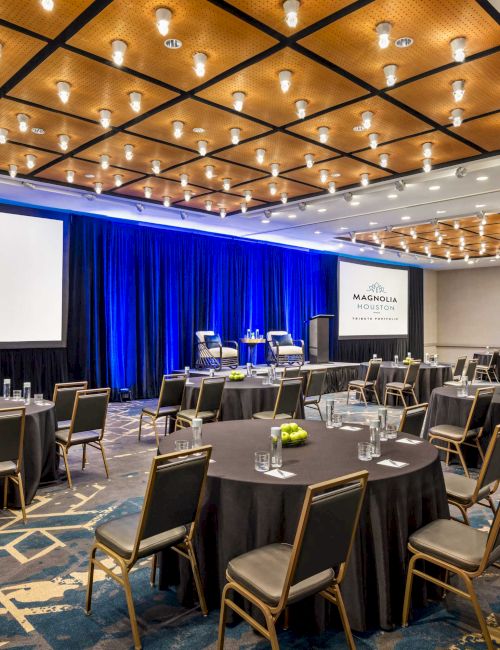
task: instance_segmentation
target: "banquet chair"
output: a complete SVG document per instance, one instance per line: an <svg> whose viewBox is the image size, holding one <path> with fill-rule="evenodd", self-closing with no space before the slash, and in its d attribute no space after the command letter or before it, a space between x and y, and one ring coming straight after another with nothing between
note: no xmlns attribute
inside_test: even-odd
<svg viewBox="0 0 500 650"><path fill-rule="evenodd" d="M95 566L123 587L125 592L135 649L141 649L141 642L135 612L129 574L138 560L153 556L151 580L153 586L156 569L156 554L165 549L171 549L189 561L192 571L202 613L205 617L208 612L193 544L201 508L212 446L205 446L192 450L160 455L153 458L143 504L140 513L126 515L106 521L95 529L95 540L90 553L85 611L90 616ZM97 550L107 556L107 562L96 559ZM109 560L113 561L115 566L109 567Z"/></svg>
<svg viewBox="0 0 500 650"><path fill-rule="evenodd" d="M86 390L88 387L88 381L75 381L77 382L56 383L54 387L53 399L56 418L56 429L61 429L68 428L72 416L76 395L79 390Z"/></svg>
<svg viewBox="0 0 500 650"><path fill-rule="evenodd" d="M232 340L222 341L219 335L212 330L208 331L196 331L196 347L197 351L196 360L196 367L202 369L204 368L220 370L224 368L237 368L239 364L239 346L237 342Z"/></svg>
<svg viewBox="0 0 500 650"><path fill-rule="evenodd" d="M445 382L445 385L459 387L462 383L462 378L465 377L469 383L473 383L475 379L477 363L477 359L473 359L468 362L466 372L462 376L457 379L455 379Z"/></svg>
<svg viewBox="0 0 500 650"><path fill-rule="evenodd" d="M11 481L17 486L21 507L23 522L26 523L26 515L24 491L23 483L21 473L21 468L23 457L23 451L25 427L25 407L10 407L0 409L0 479L3 478L4 486L4 490L3 509L7 508L8 489L9 481Z"/></svg>
<svg viewBox="0 0 500 650"><path fill-rule="evenodd" d="M311 407L317 409L321 419L324 420L320 409L320 404L324 389L327 372L326 370L316 369L318 370L310 370L308 373L304 394L304 407Z"/></svg>
<svg viewBox="0 0 500 650"><path fill-rule="evenodd" d="M465 427L443 424L436 425L429 430L429 442L437 448L447 453L447 463L449 458L449 454L453 453L458 455L466 477L470 477L468 471L461 449L462 446L470 446L477 449L483 461L485 457L480 442L482 434L484 422L494 394L495 387L487 387L477 389L468 417ZM440 444L435 444L435 440L439 443L446 443L447 447L440 446Z"/></svg>
<svg viewBox="0 0 500 650"><path fill-rule="evenodd" d="M185 375L164 375L162 381L159 398L155 408L144 407L141 412L139 422L138 440L141 439L142 422L144 417L150 418L152 423L156 439L157 447L159 444L159 435L156 425L156 421L160 418L165 418L165 435L169 429L169 425L171 417L176 415L181 408L186 380Z"/></svg>
<svg viewBox="0 0 500 650"><path fill-rule="evenodd" d="M488 365L480 364L477 365L476 370L479 379L483 380L485 376L488 381L499 381L496 370L498 362L499 355L499 351L495 350L492 354Z"/></svg>
<svg viewBox="0 0 500 650"><path fill-rule="evenodd" d="M458 357L456 364L453 370L453 374L452 376L454 380L461 380L465 366L467 358L466 356L461 356L463 357Z"/></svg>
<svg viewBox="0 0 500 650"><path fill-rule="evenodd" d="M418 401L415 394L415 387L418 377L421 363L420 360L414 360L409 365L404 378L403 382L388 382L385 387L384 404L386 406L388 396L391 395L401 399L405 408L407 405L403 395L411 395L413 398L416 405Z"/></svg>
<svg viewBox="0 0 500 650"><path fill-rule="evenodd" d="M273 411L262 411L253 414L253 419L292 419L296 417L297 410L303 386L303 382L302 378L290 378L281 380Z"/></svg>
<svg viewBox="0 0 500 650"><path fill-rule="evenodd" d="M349 622L340 589L348 564L364 498L368 475L366 470L349 475L308 486L304 500L293 544L275 543L252 550L231 560L228 564L226 572L227 583L222 594L217 650L223 650L224 643L227 607L234 611L270 642L273 650L280 650L276 629L277 620L288 606L318 593L331 603L337 606L349 648L355 648ZM265 626L228 595L230 591L247 601L263 614Z"/></svg>
<svg viewBox="0 0 500 650"><path fill-rule="evenodd" d="M290 365L297 364L300 366L304 364L305 357L304 352L304 340L294 340L290 334L285 330L273 330L266 333L266 346L267 352L266 357L268 365L273 363L277 365L286 364Z"/></svg>
<svg viewBox="0 0 500 650"><path fill-rule="evenodd" d="M68 462L68 453L71 447L82 445L83 449L82 458L82 471L87 463L87 446L98 449L101 453L107 478L109 478L109 472L102 440L103 440L107 411L110 395L110 388L92 389L77 391L71 419L68 428L56 430L56 444L62 453L68 480L69 488L73 487L72 479Z"/></svg>
<svg viewBox="0 0 500 650"><path fill-rule="evenodd" d="M403 411L398 432L421 437L423 427L428 407L428 403L421 403L413 406L405 407Z"/></svg>
<svg viewBox="0 0 500 650"><path fill-rule="evenodd" d="M377 402L380 406L380 402L376 386L376 384L380 370L382 359L375 358L370 360L368 366L365 377L364 379L352 380L349 381L347 391L347 405L349 401L350 390L354 390L356 394L360 393L363 398L365 405L367 405L366 393L369 391L374 393Z"/></svg>
<svg viewBox="0 0 500 650"><path fill-rule="evenodd" d="M447 496L449 504L456 506L460 511L466 524L470 524L466 510L477 504L490 508L494 515L496 510L491 495L495 493L500 481L500 425L497 425L488 444L484 460L477 480L451 472L445 472L444 477Z"/></svg>
<svg viewBox="0 0 500 650"><path fill-rule="evenodd" d="M299 367L294 367L288 366L284 368L283 374L283 378L297 378L302 376L301 373L301 368Z"/></svg>
<svg viewBox="0 0 500 650"><path fill-rule="evenodd" d="M195 409L183 409L178 411L176 419L175 430L182 428L191 426L193 419L198 418L203 420L203 422L217 422L219 418L224 387L226 381L224 377L219 377L215 378L204 378L201 382L197 403Z"/></svg>
<svg viewBox="0 0 500 650"><path fill-rule="evenodd" d="M481 631L488 650L493 650L494 647L487 624L481 609L473 583L473 579L484 574L487 568L500 560L500 508L498 508L488 533L452 519L437 519L419 529L409 537L408 549L412 555L408 567L403 610L403 627L408 625L413 577L417 576L465 598L471 602L480 626ZM420 569L414 568L418 560L434 565L446 571L444 580L426 573L427 564ZM465 585L465 591L451 584L448 580L448 571L462 578Z"/></svg>

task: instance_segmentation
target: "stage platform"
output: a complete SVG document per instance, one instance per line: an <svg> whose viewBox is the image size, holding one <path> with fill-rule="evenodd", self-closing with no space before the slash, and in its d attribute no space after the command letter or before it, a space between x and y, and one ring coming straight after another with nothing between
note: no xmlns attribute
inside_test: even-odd
<svg viewBox="0 0 500 650"><path fill-rule="evenodd" d="M359 363L334 362L324 363L311 363L307 362L300 368L304 371L319 369L327 369L325 393L341 392L346 390L349 380L358 378ZM200 377L209 376L210 372L208 369L201 369L191 368L190 375L194 377ZM269 367L265 364L260 364L254 367L257 371L257 375L266 375ZM223 370L221 371L216 371L216 376L228 376L232 370ZM184 373L184 368L172 371L175 373ZM239 369L246 372L246 366L240 364ZM287 366L279 366L278 369L281 370Z"/></svg>

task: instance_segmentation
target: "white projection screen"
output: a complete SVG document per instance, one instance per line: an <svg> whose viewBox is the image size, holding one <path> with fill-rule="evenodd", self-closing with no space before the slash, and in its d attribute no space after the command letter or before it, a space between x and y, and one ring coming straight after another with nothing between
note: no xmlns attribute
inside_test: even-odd
<svg viewBox="0 0 500 650"><path fill-rule="evenodd" d="M63 219L41 217L18 213L0 212L0 348L51 347L62 347L66 345L66 308L65 223Z"/></svg>
<svg viewBox="0 0 500 650"><path fill-rule="evenodd" d="M403 338L408 336L408 270L405 268L359 262L353 262L340 259L338 269L338 335L340 339L353 338L357 339L376 338Z"/></svg>

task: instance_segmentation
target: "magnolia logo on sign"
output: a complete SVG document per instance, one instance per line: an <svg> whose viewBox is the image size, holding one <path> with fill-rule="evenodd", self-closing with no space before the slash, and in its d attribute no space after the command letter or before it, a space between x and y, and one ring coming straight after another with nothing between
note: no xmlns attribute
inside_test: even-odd
<svg viewBox="0 0 500 650"><path fill-rule="evenodd" d="M395 309L394 304L386 304L389 303L397 303L397 298L393 296L388 295L383 285L378 282L376 282L368 286L365 293L353 293L353 301L358 301L357 309L362 310L369 310L379 314L382 310L387 311L394 311Z"/></svg>

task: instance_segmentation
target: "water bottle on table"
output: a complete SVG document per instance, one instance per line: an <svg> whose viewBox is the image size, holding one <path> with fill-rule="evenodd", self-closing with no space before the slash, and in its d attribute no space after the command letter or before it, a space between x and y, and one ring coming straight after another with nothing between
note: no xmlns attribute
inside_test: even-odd
<svg viewBox="0 0 500 650"><path fill-rule="evenodd" d="M11 381L9 378L5 378L3 382L3 398L7 400L9 400L11 395Z"/></svg>
<svg viewBox="0 0 500 650"><path fill-rule="evenodd" d="M271 467L276 468L281 468L283 463L282 452L282 448L281 427L272 427L270 439L271 443Z"/></svg>

